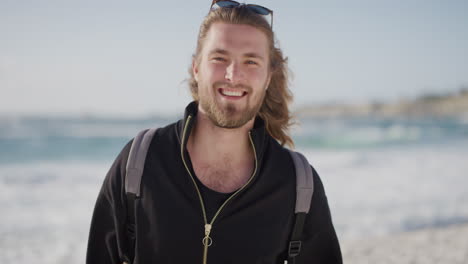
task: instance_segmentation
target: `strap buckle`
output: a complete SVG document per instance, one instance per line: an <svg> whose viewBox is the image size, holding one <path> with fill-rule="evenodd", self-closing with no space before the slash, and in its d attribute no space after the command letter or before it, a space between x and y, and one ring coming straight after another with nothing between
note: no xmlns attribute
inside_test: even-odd
<svg viewBox="0 0 468 264"><path fill-rule="evenodd" d="M298 240L296 241L290 241L289 246L288 252L288 256L291 258L295 257L300 254L302 242Z"/></svg>

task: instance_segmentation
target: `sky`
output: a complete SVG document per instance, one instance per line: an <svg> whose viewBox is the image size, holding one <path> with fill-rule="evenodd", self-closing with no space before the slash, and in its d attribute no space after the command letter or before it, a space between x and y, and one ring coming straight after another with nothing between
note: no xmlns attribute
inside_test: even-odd
<svg viewBox="0 0 468 264"><path fill-rule="evenodd" d="M209 10L211 0L171 1L125 1L4 0L0 0L0 114L76 114L125 115L166 114L180 113L191 99L186 81L200 23ZM296 1L260 0L255 3L274 10L274 29L279 46L287 57L293 76L290 87L295 97L294 107L310 104L337 102L389 101L431 93L453 92L468 85L468 0L414 0Z"/></svg>

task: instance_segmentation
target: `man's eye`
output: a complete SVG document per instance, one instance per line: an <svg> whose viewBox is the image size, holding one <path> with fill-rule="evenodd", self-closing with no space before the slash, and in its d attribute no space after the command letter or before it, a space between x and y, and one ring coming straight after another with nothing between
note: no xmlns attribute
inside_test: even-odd
<svg viewBox="0 0 468 264"><path fill-rule="evenodd" d="M226 61L226 59L222 57L214 57L213 60L222 62Z"/></svg>
<svg viewBox="0 0 468 264"><path fill-rule="evenodd" d="M246 61L246 64L253 65L257 65L258 63L254 61L250 60Z"/></svg>

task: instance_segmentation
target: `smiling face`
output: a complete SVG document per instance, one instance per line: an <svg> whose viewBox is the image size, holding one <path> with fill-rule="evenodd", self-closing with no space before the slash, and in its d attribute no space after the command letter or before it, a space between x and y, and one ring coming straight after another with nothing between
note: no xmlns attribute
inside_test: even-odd
<svg viewBox="0 0 468 264"><path fill-rule="evenodd" d="M262 105L266 90L270 81L269 58L269 48L266 35L260 30L248 25L219 23L213 23L210 28L204 41L202 49L197 61L193 63L192 68L194 77L198 84L199 111L207 116L217 126L225 128L238 128L253 120Z"/></svg>

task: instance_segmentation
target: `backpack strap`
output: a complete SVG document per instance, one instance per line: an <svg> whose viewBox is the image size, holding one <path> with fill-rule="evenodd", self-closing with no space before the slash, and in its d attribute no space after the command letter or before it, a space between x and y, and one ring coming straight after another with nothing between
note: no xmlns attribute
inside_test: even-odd
<svg viewBox="0 0 468 264"><path fill-rule="evenodd" d="M158 128L150 128L152 129L147 129L140 132L137 135L134 139L128 157L126 169L125 186L126 193L130 193L136 195L136 197L140 197L140 185L146 158L149 146L155 133Z"/></svg>
<svg viewBox="0 0 468 264"><path fill-rule="evenodd" d="M302 244L301 237L306 217L309 211L311 203L313 192L314 191L313 174L312 168L306 158L301 154L297 152L289 150L289 152L294 162L296 174L296 194L295 217L295 221L289 244L288 249L288 260L284 262L294 264L296 256L300 253Z"/></svg>
<svg viewBox="0 0 468 264"><path fill-rule="evenodd" d="M132 143L129 154L126 167L125 184L125 189L127 204L127 210L126 227L128 242L127 252L124 253L124 263L131 263L134 257L135 241L136 238L135 234L135 200L140 197L140 186L146 158L149 147L157 128L152 128L141 131L137 134Z"/></svg>

